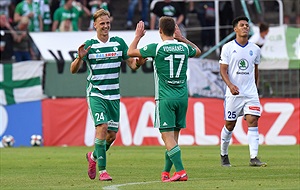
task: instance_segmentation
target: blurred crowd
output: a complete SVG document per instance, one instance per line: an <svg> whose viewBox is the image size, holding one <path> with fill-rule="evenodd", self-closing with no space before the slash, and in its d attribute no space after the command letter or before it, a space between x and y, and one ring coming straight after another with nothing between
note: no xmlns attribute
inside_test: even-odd
<svg viewBox="0 0 300 190"><path fill-rule="evenodd" d="M118 4L113 2L113 0L1 0L0 3L0 34L1 38L0 43L1 59L1 63L9 62L13 59L16 61L21 61L34 59L38 59L36 50L32 44L32 40L29 35L29 32L55 32L78 31L93 31L93 13L97 10L102 8L110 12L112 25L114 25L114 15L117 14L123 16ZM206 51L215 44L214 39L214 26L215 22L214 1L191 1L153 0L124 0L127 4L127 11L123 18L127 20L124 25L124 30L134 30L137 20L143 20L147 29L157 29L158 19L162 16L170 16L174 18L179 26L183 35L186 35L186 28L188 24L188 13L196 14L200 25L203 29L200 34L202 49ZM220 18L220 26L231 25L232 18L240 13L237 11L242 11L242 7L237 7L236 2L228 0L219 2ZM294 22L296 26L300 25L299 1L283 0L284 6L284 20L286 24L290 24ZM258 24L263 21L263 1L251 0L246 0L249 9L250 15L253 15L253 20ZM225 29L220 32L221 40L231 32L231 28Z"/></svg>

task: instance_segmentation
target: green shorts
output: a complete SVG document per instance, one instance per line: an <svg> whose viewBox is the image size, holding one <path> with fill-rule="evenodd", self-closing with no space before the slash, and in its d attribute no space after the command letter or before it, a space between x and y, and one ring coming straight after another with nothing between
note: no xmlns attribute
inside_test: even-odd
<svg viewBox="0 0 300 190"><path fill-rule="evenodd" d="M159 128L160 132L173 131L178 131L183 128L186 128L186 115L188 104L188 99L184 98L185 99L161 100L156 100L155 115L155 122L154 126L155 128Z"/></svg>
<svg viewBox="0 0 300 190"><path fill-rule="evenodd" d="M94 121L95 126L97 126L101 124L106 123L108 124L108 130L112 130L113 131L118 132L119 125L120 109L120 100L108 100L104 99L94 96L88 96L87 99L88 107Z"/></svg>

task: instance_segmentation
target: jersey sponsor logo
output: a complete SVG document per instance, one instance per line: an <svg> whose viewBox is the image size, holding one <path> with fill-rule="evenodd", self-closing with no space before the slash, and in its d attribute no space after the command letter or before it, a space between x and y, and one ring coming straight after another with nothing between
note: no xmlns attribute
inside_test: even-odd
<svg viewBox="0 0 300 190"><path fill-rule="evenodd" d="M248 68L249 64L247 60L243 59L239 61L238 64L239 69L244 70L246 70Z"/></svg>
<svg viewBox="0 0 300 190"><path fill-rule="evenodd" d="M171 81L165 81L169 84L181 84L185 83L185 80L180 80L176 81L175 80Z"/></svg>
<svg viewBox="0 0 300 190"><path fill-rule="evenodd" d="M109 53L105 53L105 57L113 57L117 56L117 53L115 52L107 52Z"/></svg>
<svg viewBox="0 0 300 190"><path fill-rule="evenodd" d="M107 53L102 53L92 54L95 56L89 56L89 58L94 58L98 59L105 58L111 58L118 57L119 56L118 52L105 52Z"/></svg>
<svg viewBox="0 0 300 190"><path fill-rule="evenodd" d="M249 106L249 110L251 110L260 111L260 107L256 106Z"/></svg>
<svg viewBox="0 0 300 190"><path fill-rule="evenodd" d="M113 122L115 121L112 120L108 121L108 125L109 127L118 128L118 122Z"/></svg>
<svg viewBox="0 0 300 190"><path fill-rule="evenodd" d="M248 68L249 64L247 60L243 59L242 59L238 62L238 66L240 70L246 70ZM237 71L236 75L237 74L247 75L250 73L246 71Z"/></svg>

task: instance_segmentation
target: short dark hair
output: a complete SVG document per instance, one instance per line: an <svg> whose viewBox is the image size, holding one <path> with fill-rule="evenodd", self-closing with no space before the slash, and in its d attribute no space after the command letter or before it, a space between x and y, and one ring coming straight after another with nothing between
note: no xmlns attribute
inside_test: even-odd
<svg viewBox="0 0 300 190"><path fill-rule="evenodd" d="M238 16L240 17L236 17L232 22L232 25L234 29L237 25L239 21L244 20L248 22L249 22L249 19L245 16Z"/></svg>
<svg viewBox="0 0 300 190"><path fill-rule="evenodd" d="M258 24L260 25L259 26L260 32L263 32L269 30L269 25L267 23L263 22L262 22Z"/></svg>
<svg viewBox="0 0 300 190"><path fill-rule="evenodd" d="M166 36L173 36L175 31L175 24L176 26L174 19L171 17L166 16L162 16L159 20L159 27Z"/></svg>

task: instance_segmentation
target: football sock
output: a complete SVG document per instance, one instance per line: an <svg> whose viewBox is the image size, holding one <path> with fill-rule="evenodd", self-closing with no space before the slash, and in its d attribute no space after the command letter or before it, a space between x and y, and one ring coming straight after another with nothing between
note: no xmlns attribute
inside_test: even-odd
<svg viewBox="0 0 300 190"><path fill-rule="evenodd" d="M170 172L171 169L173 164L169 157L168 152L166 149L165 154L165 165L163 171L168 172Z"/></svg>
<svg viewBox="0 0 300 190"><path fill-rule="evenodd" d="M97 156L97 162L99 171L104 170L105 170L106 166L106 140L101 140L97 138L95 140L95 149L94 154L98 155Z"/></svg>
<svg viewBox="0 0 300 190"><path fill-rule="evenodd" d="M177 145L174 147L169 151L168 150L168 155L170 159L173 163L175 167L176 172L183 170L184 170L184 169L181 158L181 151L179 146Z"/></svg>
<svg viewBox="0 0 300 190"><path fill-rule="evenodd" d="M250 157L251 159L256 157L258 154L259 138L259 136L258 127L248 127L248 132L247 136L248 136L249 149L250 153Z"/></svg>
<svg viewBox="0 0 300 190"><path fill-rule="evenodd" d="M221 154L222 156L227 155L228 155L228 149L229 145L232 135L232 131L230 131L224 126L221 132Z"/></svg>

